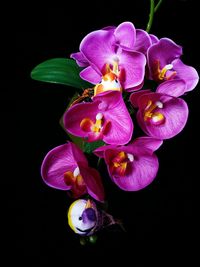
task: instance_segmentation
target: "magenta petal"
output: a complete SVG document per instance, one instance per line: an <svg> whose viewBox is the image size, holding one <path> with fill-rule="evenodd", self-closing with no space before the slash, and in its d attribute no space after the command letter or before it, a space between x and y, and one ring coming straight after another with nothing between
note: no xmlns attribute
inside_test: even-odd
<svg viewBox="0 0 200 267"><path fill-rule="evenodd" d="M159 100L163 103L163 107L160 111L165 117L165 121L164 123L160 125L156 125L148 124L144 122L143 113L143 109L140 109L137 114L137 119L139 124L142 129L146 134L155 138L162 139L168 139L173 137L182 131L187 121L188 115L188 109L187 105L184 100L178 98L172 97L165 95L160 95L160 99ZM155 97L159 97L159 94L155 93ZM141 103L143 99L143 95L140 99Z"/></svg>
<svg viewBox="0 0 200 267"><path fill-rule="evenodd" d="M90 66L88 66L88 67L81 71L80 73L80 77L85 80L93 84L96 84L100 82L102 77L102 75L101 75L97 72Z"/></svg>
<svg viewBox="0 0 200 267"><path fill-rule="evenodd" d="M116 108L119 102L123 101L122 97L122 93L118 91L106 91L104 92L99 94L93 97L93 101L96 102L102 102L98 104L97 104L99 111L113 110L111 109Z"/></svg>
<svg viewBox="0 0 200 267"><path fill-rule="evenodd" d="M116 28L116 26L107 26L103 28L102 29L102 30L109 31L111 31L113 34Z"/></svg>
<svg viewBox="0 0 200 267"><path fill-rule="evenodd" d="M96 118L96 116L98 112L98 106L96 103L92 102L93 103L87 103L84 102L77 104L68 109L65 113L63 119L64 126L67 131L76 136L85 137L89 136L87 132L82 130L80 126L81 121L86 118L90 118L95 124Z"/></svg>
<svg viewBox="0 0 200 267"><path fill-rule="evenodd" d="M88 162L82 150L77 146L73 143L71 142L67 142L71 145L71 149L74 159L77 161L75 162L79 162L80 164L80 162L86 166L88 166Z"/></svg>
<svg viewBox="0 0 200 267"><path fill-rule="evenodd" d="M159 93L166 94L171 96L178 97L184 94L187 89L187 86L185 81L180 79L176 80L172 80L166 81L161 84L157 87L156 92Z"/></svg>
<svg viewBox="0 0 200 267"><path fill-rule="evenodd" d="M115 29L114 33L117 43L121 45L122 46L132 49L133 49L135 43L136 37L136 31L134 25L130 22L123 22Z"/></svg>
<svg viewBox="0 0 200 267"><path fill-rule="evenodd" d="M80 45L80 50L86 58L91 64L91 65L95 65L99 70L100 71L102 71L106 63L113 63L113 58L116 58L114 48L115 40L114 36L112 32L103 30L98 30L100 31L95 31L87 35L82 41Z"/></svg>
<svg viewBox="0 0 200 267"><path fill-rule="evenodd" d="M87 60L81 52L76 52L78 53L73 53L69 56L72 58L77 61L75 62L81 67L85 67L89 65L88 61Z"/></svg>
<svg viewBox="0 0 200 267"><path fill-rule="evenodd" d="M160 140L150 137L145 136L143 137L138 138L133 141L132 145L139 147L137 148L142 148L150 150L152 152L156 151L163 143L163 142L164 141ZM131 146L130 144L129 146Z"/></svg>
<svg viewBox="0 0 200 267"><path fill-rule="evenodd" d="M109 144L124 144L130 141L132 135L133 129L133 124L131 118L125 105L121 93L117 91L109 91L99 94L92 98L94 102L90 103L84 103L77 104L71 107L64 115L63 121L65 127L68 132L76 136L85 137L89 137L88 141L92 141L102 139ZM84 119L88 119L89 122L94 123L96 122L96 116L98 113L102 113L104 123L103 127L107 125L109 127L101 130L103 132L95 134L89 131L84 130L81 126L81 121Z"/></svg>
<svg viewBox="0 0 200 267"><path fill-rule="evenodd" d="M122 189L128 191L136 191L141 189L145 187L151 183L156 176L158 170L158 166L159 166L157 157L153 153L153 151L159 148L162 143L162 140L158 140L154 138L148 137L141 137L136 139L130 144L126 146L106 146L99 148L95 150L95 154L99 155L101 157L103 156L107 165L108 171L111 178L115 183L118 186ZM121 151L133 156L131 162L130 159L127 163L127 167L124 175L117 174L117 172L113 171L113 160Z"/></svg>
<svg viewBox="0 0 200 267"><path fill-rule="evenodd" d="M64 181L64 173L67 171L72 171L76 168L77 164L75 159L73 150L77 156L77 152L72 143L69 142L65 144L57 147L48 152L48 153L44 159L41 168L41 175L45 183L51 187L63 190L68 190L72 187L66 185ZM80 160L84 162L84 160L81 154L80 159Z"/></svg>
<svg viewBox="0 0 200 267"><path fill-rule="evenodd" d="M154 68L156 60L160 62L160 67L161 69L167 65L167 64L171 64L172 61L177 58L181 56L182 52L182 48L174 42L171 40L167 38L162 38L155 44L151 46L148 50L147 56L148 62L150 78L152 75L152 73L151 73Z"/></svg>
<svg viewBox="0 0 200 267"><path fill-rule="evenodd" d="M89 132L87 138L87 142L94 142L100 140L104 139L103 138L103 134L101 133L99 133Z"/></svg>
<svg viewBox="0 0 200 267"><path fill-rule="evenodd" d="M93 151L93 153L97 156L101 158L104 158L104 152L109 149L110 150L117 148L116 147L116 145L105 145L107 146L102 146Z"/></svg>
<svg viewBox="0 0 200 267"><path fill-rule="evenodd" d="M92 197L98 201L103 202L105 197L104 194L104 190L100 175L99 174L96 170L92 168L86 167L82 164L79 164L79 166L80 172L86 185L88 192Z"/></svg>
<svg viewBox="0 0 200 267"><path fill-rule="evenodd" d="M128 163L130 164L128 174L127 172L125 176L112 176L112 179L118 187L119 186L122 190L129 191L137 191L142 189L149 185L155 178L158 170L159 165L157 157L153 154L143 153L137 155L135 155L135 159L132 163ZM108 154L106 150L105 155L107 159ZM108 165L108 167L109 172L111 176L111 174L110 170Z"/></svg>
<svg viewBox="0 0 200 267"><path fill-rule="evenodd" d="M126 89L126 92L131 92L129 93L134 92L139 90L143 87L144 83L144 80L142 83L134 87Z"/></svg>
<svg viewBox="0 0 200 267"><path fill-rule="evenodd" d="M186 83L187 87L186 91L190 91L194 89L196 86L199 80L199 77L197 71L192 67L184 64L180 59L177 59L172 62L174 70L177 72L177 76L181 79L183 79Z"/></svg>
<svg viewBox="0 0 200 267"><path fill-rule="evenodd" d="M131 94L129 99L131 103L134 108L138 108L138 100L142 95L150 93L152 91L149 89L145 90L143 90L136 92L135 92Z"/></svg>
<svg viewBox="0 0 200 267"><path fill-rule="evenodd" d="M143 30L139 29L137 29L136 32L136 42L134 46L134 50L138 51L144 54L146 54L147 50L151 45L151 40L147 32Z"/></svg>
<svg viewBox="0 0 200 267"><path fill-rule="evenodd" d="M154 36L156 35L150 34L149 33L150 40L151 38L151 43L154 44L158 42L159 41L158 37Z"/></svg>
<svg viewBox="0 0 200 267"><path fill-rule="evenodd" d="M121 145L125 144L129 142L132 136L133 130L133 123L129 113L123 100L122 95L120 92L116 91L110 91L105 94L98 95L93 99L100 100L108 105L106 110L104 110L104 116L106 120L106 121L110 121L111 125L110 130L104 136L103 140L107 143L113 145L117 144Z"/></svg>
<svg viewBox="0 0 200 267"><path fill-rule="evenodd" d="M144 78L145 70L146 59L144 55L142 53L138 52L134 52L122 50L121 54L119 55L120 61L120 69L123 69L125 77L124 76L124 81L122 81L124 90L125 89L128 89L139 85L143 82Z"/></svg>

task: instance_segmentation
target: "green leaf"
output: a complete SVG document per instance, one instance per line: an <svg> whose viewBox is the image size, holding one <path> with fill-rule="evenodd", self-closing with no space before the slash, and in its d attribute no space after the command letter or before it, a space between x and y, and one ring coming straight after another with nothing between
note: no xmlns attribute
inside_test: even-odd
<svg viewBox="0 0 200 267"><path fill-rule="evenodd" d="M57 83L66 85L81 89L89 88L94 86L80 78L79 74L82 69L78 66L74 60L65 58L55 58L43 62L35 67L32 71L31 74L31 78L35 80L52 83Z"/></svg>
<svg viewBox="0 0 200 267"><path fill-rule="evenodd" d="M68 135L72 141L74 143L82 150L84 151L84 143L85 143L83 139L83 138L75 136L67 132Z"/></svg>
<svg viewBox="0 0 200 267"><path fill-rule="evenodd" d="M102 140L98 140L100 141L90 142L92 143L84 142L83 149L84 152L89 154L93 152L93 151L99 147L103 146L105 144Z"/></svg>

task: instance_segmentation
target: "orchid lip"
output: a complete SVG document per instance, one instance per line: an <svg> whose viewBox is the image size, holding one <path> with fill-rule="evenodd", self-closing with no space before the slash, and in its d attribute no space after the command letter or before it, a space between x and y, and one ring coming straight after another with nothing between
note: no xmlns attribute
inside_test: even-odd
<svg viewBox="0 0 200 267"><path fill-rule="evenodd" d="M152 102L152 100L149 100L146 107L144 111L144 116L143 114L144 121L153 125L160 125L164 123L165 121L165 117L161 112L157 111L158 108L161 109L163 108L163 103L160 101Z"/></svg>
<svg viewBox="0 0 200 267"><path fill-rule="evenodd" d="M113 172L114 172L120 176L125 176L125 175L127 171L128 163L133 162L134 160L134 155L129 153L127 153L123 151L121 151L113 158L112 163L112 167L111 167Z"/></svg>
<svg viewBox="0 0 200 267"><path fill-rule="evenodd" d="M173 64L168 64L166 65L162 68L160 68L160 61L158 60L156 60L154 64L155 64L154 68L155 68L154 74L153 75L155 79L155 80L162 81L166 80L170 80L178 73L175 71L173 71L173 66L174 68Z"/></svg>
<svg viewBox="0 0 200 267"><path fill-rule="evenodd" d="M114 61L110 64L107 63L105 66L105 73L102 77L102 78L101 82L95 85L94 90L94 96L99 94L103 92L111 90L112 91L122 91L122 88L119 80L119 76L120 72L119 70L118 63L119 59L114 59Z"/></svg>
<svg viewBox="0 0 200 267"><path fill-rule="evenodd" d="M85 118L81 121L80 126L81 129L86 132L90 132L99 133L101 131L103 122L103 114L99 112L99 114L98 112L95 118L96 120L95 122L89 118Z"/></svg>

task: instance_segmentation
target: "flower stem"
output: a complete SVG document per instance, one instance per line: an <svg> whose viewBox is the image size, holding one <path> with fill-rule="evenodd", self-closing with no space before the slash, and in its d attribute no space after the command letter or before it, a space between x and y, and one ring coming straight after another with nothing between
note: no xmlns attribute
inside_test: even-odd
<svg viewBox="0 0 200 267"><path fill-rule="evenodd" d="M155 5L154 0L150 0L150 8L149 19L146 30L148 33L150 30L153 22L154 12L154 7Z"/></svg>
<svg viewBox="0 0 200 267"><path fill-rule="evenodd" d="M99 168L101 162L101 158L99 157L97 164L97 168Z"/></svg>
<svg viewBox="0 0 200 267"><path fill-rule="evenodd" d="M156 5L154 9L154 13L157 12L157 11L159 8L163 0L159 0L158 4Z"/></svg>
<svg viewBox="0 0 200 267"><path fill-rule="evenodd" d="M156 11L157 13L157 11L159 8L163 0L159 0L159 1L155 7L155 0L150 0L150 7L149 20L147 26L146 31L149 32L152 26L154 15Z"/></svg>

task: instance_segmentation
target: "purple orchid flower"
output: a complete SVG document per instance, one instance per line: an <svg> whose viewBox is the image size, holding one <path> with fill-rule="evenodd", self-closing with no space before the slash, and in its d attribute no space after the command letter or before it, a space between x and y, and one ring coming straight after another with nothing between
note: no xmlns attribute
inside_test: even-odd
<svg viewBox="0 0 200 267"><path fill-rule="evenodd" d="M170 80L172 81L165 82L158 87L155 93L154 93L149 90L143 90L138 92L132 93L130 97L130 101L133 106L134 107L139 109L137 113L137 119L138 123L142 129L146 134L155 138L162 139L168 139L173 137L182 131L187 121L188 115L188 109L187 105L185 101L177 97L181 95L185 92L187 84L182 80Z"/></svg>
<svg viewBox="0 0 200 267"><path fill-rule="evenodd" d="M87 138L87 142L91 142L99 140L103 140L105 143L115 145L115 144L120 145L125 144L129 142L132 136L133 130L133 123L128 111L123 100L121 92L116 91L108 91L93 97L93 102L81 103L75 105L68 109L64 115L63 122L64 120L64 126L68 132L76 136Z"/></svg>
<svg viewBox="0 0 200 267"><path fill-rule="evenodd" d="M108 171L111 178L115 184L123 190L130 191L136 191L142 189L147 186L153 181L156 176L158 170L159 164L157 157L153 152L161 146L163 142L160 140L149 137L141 137L136 139L130 144L126 146L103 146L95 150L94 153L98 156L104 158L107 165Z"/></svg>
<svg viewBox="0 0 200 267"><path fill-rule="evenodd" d="M148 49L147 56L149 71L149 78L159 82L162 82L174 79L183 79L186 83L187 86L186 91L190 91L194 89L198 82L199 78L197 71L193 67L186 65L179 59L182 54L182 48L171 40L167 38L163 38L155 43Z"/></svg>
<svg viewBox="0 0 200 267"><path fill-rule="evenodd" d="M89 167L87 160L83 153L75 144L69 142L53 149L47 154L43 161L41 169L41 174L43 179L45 183L51 187L62 190L70 191L72 197L77 198L87 193L91 195L95 199L102 202L104 199L104 190L99 173L94 169Z"/></svg>
<svg viewBox="0 0 200 267"><path fill-rule="evenodd" d="M149 34L145 31L141 29L135 29L134 25L130 22L124 22L117 27L113 26L109 26L102 29L103 30L111 32L116 38L116 40L117 44L123 48L123 49L131 51L137 51L146 54L147 51L150 46L154 43L158 41L158 39L155 35ZM77 63L80 67L84 67L89 66L89 63L82 52L71 53L71 58L75 59ZM119 39L118 34L116 30L117 28L121 28L119 32L123 32L124 36L124 40L121 35ZM134 37L135 41L131 40L130 42L130 36ZM128 38L129 41L127 41L127 36Z"/></svg>
<svg viewBox="0 0 200 267"><path fill-rule="evenodd" d="M98 84L101 80L105 73L106 66L110 66L118 77L120 83L124 89L129 89L140 86L140 89L144 79L146 60L145 56L139 51L145 52L151 44L151 39L145 31L141 30L136 30L133 24L129 22L124 22L116 28L111 27L104 29L92 32L83 39L80 45L80 52L72 54L71 57L75 59L80 66L85 66L86 68L79 74L82 78L94 84Z"/></svg>

